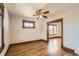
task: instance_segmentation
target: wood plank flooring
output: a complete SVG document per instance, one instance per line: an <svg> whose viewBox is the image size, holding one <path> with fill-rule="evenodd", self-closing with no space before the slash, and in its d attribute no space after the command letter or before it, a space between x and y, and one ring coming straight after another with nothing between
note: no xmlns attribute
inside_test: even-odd
<svg viewBox="0 0 79 59"><path fill-rule="evenodd" d="M63 49L59 49L58 47L58 49L54 49L49 47L50 44L43 41L35 41L37 42L25 43L13 45L10 46L8 52L7 50L6 56L75 56L75 54L68 52ZM52 48L52 45L51 46Z"/></svg>

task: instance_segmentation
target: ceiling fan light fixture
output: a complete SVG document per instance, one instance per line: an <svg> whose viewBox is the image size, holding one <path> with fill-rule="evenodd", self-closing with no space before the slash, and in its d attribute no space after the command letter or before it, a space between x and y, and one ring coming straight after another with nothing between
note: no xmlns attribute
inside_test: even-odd
<svg viewBox="0 0 79 59"><path fill-rule="evenodd" d="M38 10L36 10L36 14L32 15L35 16L37 16L37 19L44 17L42 18L48 18L47 15L49 12L49 11L42 12L42 10L40 9Z"/></svg>

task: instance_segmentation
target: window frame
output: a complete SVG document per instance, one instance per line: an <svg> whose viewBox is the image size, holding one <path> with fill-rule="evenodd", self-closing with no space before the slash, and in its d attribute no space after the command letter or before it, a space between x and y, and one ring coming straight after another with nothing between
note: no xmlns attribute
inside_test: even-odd
<svg viewBox="0 0 79 59"><path fill-rule="evenodd" d="M33 29L35 28L35 21L24 20L22 21L23 25L22 23L22 28L26 28ZM31 26L27 27L23 24L25 23L30 23L28 24L32 23L33 25L33 27L29 27Z"/></svg>

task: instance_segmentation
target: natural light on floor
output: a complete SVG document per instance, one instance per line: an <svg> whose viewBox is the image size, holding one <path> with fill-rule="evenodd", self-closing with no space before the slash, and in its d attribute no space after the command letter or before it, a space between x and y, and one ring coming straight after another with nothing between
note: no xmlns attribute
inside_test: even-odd
<svg viewBox="0 0 79 59"><path fill-rule="evenodd" d="M49 40L49 44L48 44L48 52L49 54L53 54L53 53L55 54L56 53L56 55L61 52L61 39L51 39ZM60 51L59 50L60 50ZM56 52L57 52L57 53Z"/></svg>

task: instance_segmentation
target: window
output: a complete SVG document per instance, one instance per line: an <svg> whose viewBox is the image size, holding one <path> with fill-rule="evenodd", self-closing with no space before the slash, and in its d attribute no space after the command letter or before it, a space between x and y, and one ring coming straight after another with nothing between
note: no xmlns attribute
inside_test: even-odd
<svg viewBox="0 0 79 59"><path fill-rule="evenodd" d="M0 3L0 52L3 50L4 46L4 30L3 23L4 11L4 7L2 3Z"/></svg>
<svg viewBox="0 0 79 59"><path fill-rule="evenodd" d="M53 35L56 35L57 33L57 25L54 25L53 28Z"/></svg>
<svg viewBox="0 0 79 59"><path fill-rule="evenodd" d="M49 28L50 34L57 35L57 25L50 25Z"/></svg>
<svg viewBox="0 0 79 59"><path fill-rule="evenodd" d="M32 21L23 20L23 28L35 28L35 23L36 22Z"/></svg>

